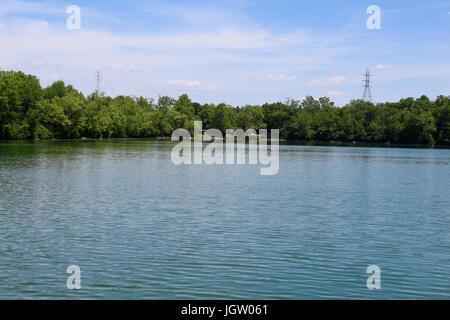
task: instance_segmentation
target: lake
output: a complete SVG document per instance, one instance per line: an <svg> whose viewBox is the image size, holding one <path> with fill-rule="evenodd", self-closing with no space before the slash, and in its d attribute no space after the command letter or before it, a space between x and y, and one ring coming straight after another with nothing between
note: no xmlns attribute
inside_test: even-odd
<svg viewBox="0 0 450 320"><path fill-rule="evenodd" d="M280 145L280 172L273 176L260 176L258 166L175 166L170 159L171 143L166 141L116 141L44 142L0 142L0 298L153 299L331 299L450 299L450 149L368 148ZM81 290L68 290L66 268L75 264L81 268ZM369 290L366 285L368 265L377 265L381 270L381 290Z"/></svg>

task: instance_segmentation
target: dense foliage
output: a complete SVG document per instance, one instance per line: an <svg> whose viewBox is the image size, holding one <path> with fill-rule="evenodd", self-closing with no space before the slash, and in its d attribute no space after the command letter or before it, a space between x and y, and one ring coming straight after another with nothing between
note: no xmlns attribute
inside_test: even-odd
<svg viewBox="0 0 450 320"><path fill-rule="evenodd" d="M310 141L327 141L389 143L433 144L450 144L450 98L440 95L434 102L425 96L418 99L408 98L395 103L382 103L375 105L358 99L341 108L335 107L333 102L326 98L315 99L309 96L302 101L291 101L287 103L274 103L257 106L232 107L224 104L200 104L191 101L187 95L183 95L176 99L161 96L156 103L149 99L121 96L112 98L96 92L87 97L72 87L59 80L46 88L41 88L39 80L34 76L18 72L10 72L0 71L0 139L31 139L73 138L169 137L174 130L183 127L192 130L194 120L202 120L204 129L215 128L224 131L231 128L280 129L280 138Z"/></svg>

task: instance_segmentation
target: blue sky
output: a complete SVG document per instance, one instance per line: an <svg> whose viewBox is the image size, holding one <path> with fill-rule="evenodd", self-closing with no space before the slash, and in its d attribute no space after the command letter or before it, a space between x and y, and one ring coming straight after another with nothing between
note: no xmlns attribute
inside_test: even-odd
<svg viewBox="0 0 450 320"><path fill-rule="evenodd" d="M26 71L38 75L44 86L59 78L90 94L95 88L95 70L102 71L101 89L110 95L124 94L156 98L160 95L176 96L187 92L195 101L242 105L285 100L289 97L301 99L307 95L328 96L341 105L362 95L362 75L367 67L373 74L372 94L376 102L395 101L403 97L427 95L433 98L440 94L450 95L450 0L342 1L322 0L284 1L252 0L202 1L198 0L178 1L41 1L0 0L0 68ZM373 4L381 7L381 30L369 30L366 25L368 6ZM81 30L68 30L66 9L70 4L81 7Z"/></svg>

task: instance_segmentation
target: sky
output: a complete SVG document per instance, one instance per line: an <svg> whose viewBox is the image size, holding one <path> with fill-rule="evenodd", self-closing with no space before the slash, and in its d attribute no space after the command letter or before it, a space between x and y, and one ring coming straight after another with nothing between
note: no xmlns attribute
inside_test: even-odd
<svg viewBox="0 0 450 320"><path fill-rule="evenodd" d="M363 74L368 67L372 75L372 95L375 102L396 101L405 97L419 97L424 94L434 99L438 94L450 95L450 0L348 0L344 1L326 0L179 0L141 1L137 0L73 1L38 1L0 0L0 70L18 70L37 75L44 87L60 79L88 94L96 89L96 70L101 71L101 90L108 95L133 95L157 99L161 95L178 96L186 92L193 100L204 103L227 103L234 106L305 98L308 94L317 97L328 96L340 106L354 99L360 99L363 93ZM376 5L381 9L380 29L369 29L366 24L372 13L366 13L369 5ZM68 29L67 21L71 16L66 9L73 4L80 8L80 29Z"/></svg>

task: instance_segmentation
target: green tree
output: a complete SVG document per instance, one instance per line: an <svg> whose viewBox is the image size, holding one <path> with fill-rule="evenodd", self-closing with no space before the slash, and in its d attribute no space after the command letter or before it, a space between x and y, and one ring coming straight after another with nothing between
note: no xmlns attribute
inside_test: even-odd
<svg viewBox="0 0 450 320"><path fill-rule="evenodd" d="M313 139L315 133L312 127L312 117L309 113L305 112L300 112L291 118L288 125L287 132L287 138L300 140L309 141Z"/></svg>
<svg viewBox="0 0 450 320"><path fill-rule="evenodd" d="M255 106L246 106L236 111L236 121L237 127L241 128L245 130L249 129L253 129L257 130L259 129L263 129L267 126L264 121L264 114L263 110L259 107Z"/></svg>
<svg viewBox="0 0 450 320"><path fill-rule="evenodd" d="M229 129L234 129L235 127L235 115L234 110L224 104L220 104L216 107L216 111L214 117L214 128L220 130L225 134L226 130Z"/></svg>
<svg viewBox="0 0 450 320"><path fill-rule="evenodd" d="M4 71L0 71L0 138L15 139L24 139L30 136L29 125L26 121L25 117L29 109L35 107L42 95L41 87L39 81L35 76L27 75L22 72Z"/></svg>
<svg viewBox="0 0 450 320"><path fill-rule="evenodd" d="M29 110L27 118L32 130L32 134L35 139L62 138L66 138L65 134L70 126L70 121L64 112L64 108L61 99L59 98L50 100L46 99L39 101L36 106Z"/></svg>

